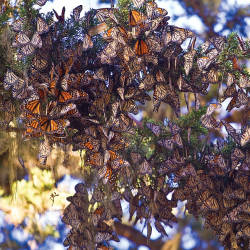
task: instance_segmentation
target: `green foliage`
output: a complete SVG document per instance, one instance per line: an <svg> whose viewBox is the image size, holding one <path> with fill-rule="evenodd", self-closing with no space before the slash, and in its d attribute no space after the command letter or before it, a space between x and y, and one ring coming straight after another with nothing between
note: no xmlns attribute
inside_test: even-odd
<svg viewBox="0 0 250 250"><path fill-rule="evenodd" d="M117 16L121 24L126 28L127 28L128 24L128 20L130 9L132 8L132 4L131 0L118 0L117 7L119 9L119 13L118 11Z"/></svg>
<svg viewBox="0 0 250 250"><path fill-rule="evenodd" d="M22 18L24 18L30 21L34 20L34 18L38 15L39 11L40 10L37 10L33 7L35 2L37 2L34 0L24 0L20 3L18 11L18 15Z"/></svg>
<svg viewBox="0 0 250 250"><path fill-rule="evenodd" d="M191 112L187 114L182 116L176 121L179 126L184 130L189 129L187 128L192 128L194 133L198 135L206 135L208 132L208 130L202 126L201 122L200 121L201 116L205 114L207 109L205 106L203 107L196 111L197 110L192 110Z"/></svg>
<svg viewBox="0 0 250 250"><path fill-rule="evenodd" d="M219 56L219 61L221 64L222 69L225 70L224 73L225 75L225 72L233 73L235 75L236 79L239 79L240 75L240 74L239 70L234 68L233 63L233 59L237 57L237 58L242 59L246 59L250 58L250 54L249 49L245 51L247 51L248 52L243 54L243 52L240 48L241 45L237 34L233 32L227 37L227 42L225 47ZM242 67L242 73L249 77L250 77L250 73L247 70L246 66L244 64ZM249 47L249 43L247 43L246 47Z"/></svg>

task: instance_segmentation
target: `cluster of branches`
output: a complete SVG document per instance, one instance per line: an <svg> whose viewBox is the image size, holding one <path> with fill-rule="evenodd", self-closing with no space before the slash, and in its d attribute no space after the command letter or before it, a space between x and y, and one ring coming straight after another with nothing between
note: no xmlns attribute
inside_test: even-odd
<svg viewBox="0 0 250 250"><path fill-rule="evenodd" d="M83 182L75 187L76 194L68 199L71 203L64 211L63 221L73 227L63 244L74 249L109 249L109 240L119 241L116 228L123 215L121 202L124 198L129 204L130 220L136 213L135 222L143 221L147 227L147 240L151 239L152 225L163 235L167 235L163 226L171 226L178 220L171 212L177 205L178 200L187 200L186 209L195 216L203 216L207 227L213 230L226 249L246 249L249 245L249 192L248 188L249 170L249 128L246 120L242 119L241 131L237 132L226 120L217 120L215 112L222 107L223 100L231 98L227 111L237 108L248 109L249 74L244 66L239 64L240 59L249 58L249 44L233 34L227 38L217 36L210 39L197 48L195 34L189 30L169 25L167 11L158 7L154 1L123 0L118 2L117 8L90 10L84 17L80 18L82 6L77 6L69 19L65 20L65 7L59 14L54 11L57 21L52 21L53 12L45 16L36 11L32 11L33 4L44 5L47 1L25 1L18 17L12 24L12 43L15 65L8 68L3 80L0 104L3 128L8 129L10 122L16 120L16 127L23 129L23 139L37 138L41 140L39 157L41 164L45 164L53 144L63 145L68 144L73 145L73 150L85 150L85 164L89 170ZM150 91L153 91L153 108L156 113L163 101L175 112L175 120L166 120L162 125L150 120L140 124L131 117L139 113L138 104L151 100ZM217 87L217 101L204 108L200 108L200 97L208 95L212 85ZM218 134L223 126L229 135L226 139L218 138L216 145L211 145L209 139L213 134ZM188 112L186 116L181 115L180 96L184 93ZM15 105L18 111L10 116L10 108ZM190 105L189 100L190 95L194 97L194 105ZM190 44L184 49L183 45L188 39ZM171 192L172 198L168 198Z"/></svg>

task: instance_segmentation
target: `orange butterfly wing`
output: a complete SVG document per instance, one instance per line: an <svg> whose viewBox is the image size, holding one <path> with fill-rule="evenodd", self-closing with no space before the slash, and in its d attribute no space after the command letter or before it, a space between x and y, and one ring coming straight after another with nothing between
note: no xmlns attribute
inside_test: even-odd
<svg viewBox="0 0 250 250"><path fill-rule="evenodd" d="M73 98L72 95L68 92L64 91L60 91L58 94L58 102L60 103L64 103L72 99Z"/></svg>
<svg viewBox="0 0 250 250"><path fill-rule="evenodd" d="M142 22L143 18L143 14L135 10L131 10L129 16L129 25L132 26L136 26Z"/></svg>
<svg viewBox="0 0 250 250"><path fill-rule="evenodd" d="M34 114L40 114L40 100L38 99L34 99L36 100L32 100L26 104L25 105L24 107L30 112Z"/></svg>
<svg viewBox="0 0 250 250"><path fill-rule="evenodd" d="M40 125L42 130L46 132L53 132L58 130L59 128L58 124L55 120L51 120L46 117L42 117L41 120L41 121Z"/></svg>
<svg viewBox="0 0 250 250"><path fill-rule="evenodd" d="M146 42L141 39L138 39L135 44L134 48L135 52L138 56L142 56L149 53L149 50L147 45Z"/></svg>

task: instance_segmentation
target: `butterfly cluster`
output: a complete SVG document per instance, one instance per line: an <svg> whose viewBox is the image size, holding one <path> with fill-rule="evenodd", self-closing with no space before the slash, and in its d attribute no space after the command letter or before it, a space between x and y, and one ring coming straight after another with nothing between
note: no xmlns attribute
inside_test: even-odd
<svg viewBox="0 0 250 250"><path fill-rule="evenodd" d="M77 184L75 187L76 193L72 196L67 198L68 201L72 203L65 209L63 218L62 219L63 222L72 226L72 228L64 242L64 245L67 246L87 247L94 249L113 249L104 245L102 242L110 240L119 241L117 234L113 231L112 226L113 225L108 222L112 221L112 217L118 217L119 212L121 219L122 211L119 196L113 195L111 203L109 205L109 209L105 209L105 206L100 206L94 209L89 213L88 208L89 204L98 201L103 201L105 198L103 192L95 190L90 201L88 198L88 192L86 188L83 184ZM83 220L85 222L83 225Z"/></svg>
<svg viewBox="0 0 250 250"><path fill-rule="evenodd" d="M119 240L111 225L114 218L122 218L121 199L128 201L130 205L130 218L136 213L135 223L144 219L150 233L151 220L159 232L166 236L164 227L178 221L171 212L179 200L188 200L187 206L190 213L196 215L203 214L209 227L214 228L225 246L245 244L245 238L249 236L249 228L246 223L249 213L249 197L246 188L249 155L245 149L249 141L249 127L245 126L239 135L227 121L218 121L214 113L222 104L211 104L199 122L207 129L218 130L224 127L235 142L235 148L228 160L219 150L213 153L204 151L198 156L185 145L190 144L192 131L191 127L184 131L177 123L169 121L165 127L147 121L146 126L155 138L155 148L163 154L159 157L150 157L133 147L129 138L136 136L136 123L131 115L139 112L138 103L143 104L151 99L149 91L153 91L153 109L157 112L162 102L169 104L175 113L180 118L180 95L183 91L186 98L190 92L195 95L195 110L199 109L199 95L206 95L211 84L221 84L220 72L224 70L219 57L228 43L225 37L213 37L196 49L196 36L191 31L168 24L169 17L166 10L158 7L154 1L144 1L133 0L133 6L124 20L119 14L119 10L115 8L104 8L90 11L81 19L82 6L77 6L73 11L71 21L78 27L83 26L74 42L68 42L67 37L70 32L68 21L64 17L65 7L60 16L54 11L57 21L50 24L41 16L35 17L33 34L25 30L27 19L17 19L11 27L16 34L12 44L17 50L17 60L32 62L22 75L8 68L3 83L4 90L10 91L20 104L20 123L24 130L23 139L41 138L39 158L41 164L45 164L53 144L63 145L68 144L73 145L73 150L85 150L85 164L90 167L93 176L92 199L88 197L87 188L83 183L75 186L76 194L68 199L71 203L64 212L63 222L73 227L63 244L74 248L109 249L108 240ZM248 106L247 87L249 83L248 76L241 72L237 76L227 71L227 86L223 93L222 101L231 98L227 111ZM4 99L0 98L0 110L12 105ZM121 192L121 185L130 186L137 190L137 194L133 194L128 188ZM240 207L223 205L223 201L234 200ZM205 169L195 168L190 159L195 158ZM13 119L6 114L4 118L5 126ZM95 204L99 207L89 213L89 207ZM224 217L233 211L236 219ZM47 1L37 1L38 6L43 6ZM190 42L186 50L182 46L184 42ZM173 200L165 197L173 191ZM244 42L241 40L241 50L245 52ZM177 187L172 183L187 183ZM214 192L218 188L221 192ZM169 180L166 184L166 175ZM228 181L224 181L225 175Z"/></svg>
<svg viewBox="0 0 250 250"><path fill-rule="evenodd" d="M202 155L196 155L185 145L181 148L178 143L174 143L172 138L168 136L159 140L166 129L170 132L171 136L178 132L180 139L187 142L186 133L171 121L166 128L151 123L146 124L155 136L157 142L155 151L159 154L163 147L166 152L167 159L158 160L155 156L150 156L150 170L146 173L157 175L157 183L161 183L158 179L168 177L168 188L163 189L165 197L169 192L173 191L172 199L168 203L172 202L170 206L175 207L178 201L187 201L185 206L189 213L197 217L202 216L205 220L205 227L210 229L218 236L218 240L225 246L225 249L240 249L249 248L249 231L250 233L249 220L250 202L248 193L250 152L245 146L246 141L249 141L249 134L246 140L246 134L249 133L249 128L243 129L241 133L237 133L236 131L229 123L222 121L223 124L235 143L229 155L225 153L226 142L224 141L217 145L215 150L211 151L207 148L202 151ZM219 105L214 104L209 106L206 113L203 117L210 116ZM134 154L131 159L142 159L140 154L136 156ZM152 183L146 188L152 191L154 184ZM142 197L147 197L147 191L142 191ZM203 125L213 129L207 124ZM175 187L173 183L179 183ZM190 159L190 154L194 154L191 158ZM192 157L195 161L191 161ZM188 152L189 156L184 151ZM204 117L202 121L204 124Z"/></svg>

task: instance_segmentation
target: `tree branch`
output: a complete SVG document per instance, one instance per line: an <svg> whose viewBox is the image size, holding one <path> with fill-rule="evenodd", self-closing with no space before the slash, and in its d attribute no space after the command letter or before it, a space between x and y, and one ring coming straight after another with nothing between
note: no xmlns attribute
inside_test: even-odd
<svg viewBox="0 0 250 250"><path fill-rule="evenodd" d="M143 236L140 231L137 230L130 226L126 225L123 224L117 221L114 222L115 230L118 235L122 236L126 238L130 241L134 242L137 246L143 245L148 247L152 250L160 250L164 243L160 240L147 240L147 237Z"/></svg>

